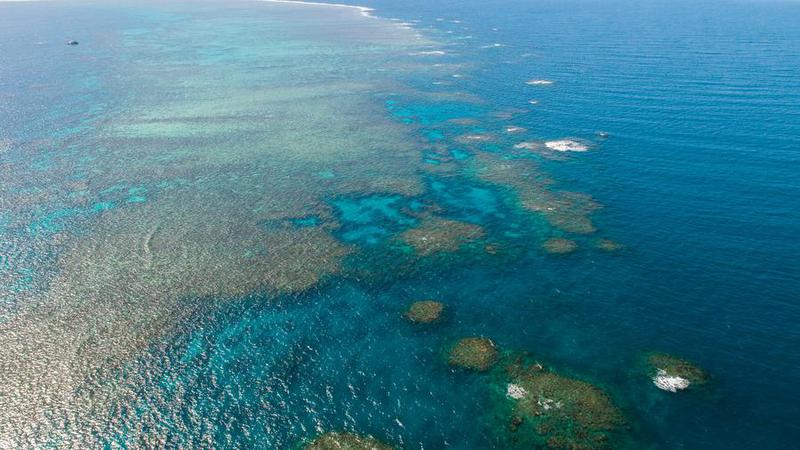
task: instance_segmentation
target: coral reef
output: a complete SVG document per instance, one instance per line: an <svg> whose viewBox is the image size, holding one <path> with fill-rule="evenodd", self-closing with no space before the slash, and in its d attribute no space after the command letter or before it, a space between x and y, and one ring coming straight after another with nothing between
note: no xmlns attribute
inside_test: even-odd
<svg viewBox="0 0 800 450"><path fill-rule="evenodd" d="M487 142L495 140L496 138L494 135L486 133L477 133L473 134L468 134L460 136L456 139L458 142L466 144L473 143Z"/></svg>
<svg viewBox="0 0 800 450"><path fill-rule="evenodd" d="M444 305L439 302L431 300L416 301L410 306L408 310L404 315L409 321L416 323L421 323L426 324L436 322L440 317L444 309Z"/></svg>
<svg viewBox="0 0 800 450"><path fill-rule="evenodd" d="M551 238L544 242L543 247L548 253L555 254L564 254L574 252L579 247L575 241L563 238Z"/></svg>
<svg viewBox="0 0 800 450"><path fill-rule="evenodd" d="M562 191L552 191L551 186L554 182L541 172L534 161L525 158L507 159L486 153L482 153L474 159L475 169L479 178L489 183L507 187L514 191L522 208L543 215L551 225L564 231L572 233L587 234L597 230L588 216L601 206L589 196L581 193Z"/></svg>
<svg viewBox="0 0 800 450"><path fill-rule="evenodd" d="M498 356L498 351L496 346L490 339L481 337L470 337L458 341L450 350L448 361L450 365L457 366L476 371L486 371L496 363Z"/></svg>
<svg viewBox="0 0 800 450"><path fill-rule="evenodd" d="M656 386L660 389L671 392L675 392L689 388L692 385L697 385L705 383L708 378L708 374L702 369L688 361L668 354L660 353L652 353L647 355L648 375Z"/></svg>
<svg viewBox="0 0 800 450"><path fill-rule="evenodd" d="M393 447L374 438L367 436L363 436L347 432L328 432L320 435L311 441L300 447L304 450L393 450Z"/></svg>
<svg viewBox="0 0 800 450"><path fill-rule="evenodd" d="M464 244L484 237L484 231L480 226L468 223L431 216L422 220L419 226L409 229L400 235L400 240L411 246L419 256L426 256L440 252L456 252Z"/></svg>
<svg viewBox="0 0 800 450"><path fill-rule="evenodd" d="M614 241L607 239L599 239L595 244L596 248L608 252L614 252L622 249L623 247L622 245Z"/></svg>
<svg viewBox="0 0 800 450"><path fill-rule="evenodd" d="M499 420L503 420L504 426L500 428L505 447L518 448L591 449L612 447L611 434L624 424L623 416L607 395L597 387L589 383L560 375L545 368L541 364L528 361L522 356L511 356L497 371L496 399L498 406Z"/></svg>

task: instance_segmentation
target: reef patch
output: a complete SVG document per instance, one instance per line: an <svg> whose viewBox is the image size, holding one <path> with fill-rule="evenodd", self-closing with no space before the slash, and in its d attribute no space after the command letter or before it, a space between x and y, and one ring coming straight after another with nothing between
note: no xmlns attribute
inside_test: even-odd
<svg viewBox="0 0 800 450"><path fill-rule="evenodd" d="M428 256L436 253L445 252L453 253L459 250L463 245L482 238L485 233L482 227L474 224L432 216L422 220L419 226L407 230L400 235L400 240L411 246L418 256Z"/></svg>
<svg viewBox="0 0 800 450"><path fill-rule="evenodd" d="M450 350L448 360L450 365L480 372L484 372L488 370L497 362L498 356L498 351L497 347L492 340L482 337L470 337L459 340Z"/></svg>
<svg viewBox="0 0 800 450"><path fill-rule="evenodd" d="M596 449L613 447L611 436L625 424L624 417L606 393L592 384L562 375L548 369L539 363L530 361L523 355L511 355L504 358L494 373L494 404L495 418L505 425L497 427L504 448Z"/></svg>
<svg viewBox="0 0 800 450"><path fill-rule="evenodd" d="M302 450L393 450L395 448L370 436L364 436L347 432L328 432L318 436L311 441L301 446Z"/></svg>
<svg viewBox="0 0 800 450"><path fill-rule="evenodd" d="M708 378L708 374L702 369L689 361L678 357L663 353L652 353L647 356L647 371L654 385L662 390L670 392L676 392L687 389L693 385L701 385L707 382Z"/></svg>
<svg viewBox="0 0 800 450"><path fill-rule="evenodd" d="M564 254L573 252L577 250L578 244L574 241L569 239L561 238L551 238L544 242L543 247L546 252L553 254Z"/></svg>
<svg viewBox="0 0 800 450"><path fill-rule="evenodd" d="M433 323L439 320L444 309L444 304L431 300L423 300L412 303L404 316L408 320L414 323L428 324Z"/></svg>

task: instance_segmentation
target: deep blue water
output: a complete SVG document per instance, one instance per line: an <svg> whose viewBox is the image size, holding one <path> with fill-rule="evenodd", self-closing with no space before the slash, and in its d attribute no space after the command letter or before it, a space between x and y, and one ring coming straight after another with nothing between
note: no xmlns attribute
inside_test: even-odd
<svg viewBox="0 0 800 450"><path fill-rule="evenodd" d="M591 139L598 129L611 134L599 150L549 167L559 181L595 196L605 207L597 219L603 230L631 247L623 258L588 258L576 274L561 273L555 304L533 313L531 347L595 371L609 380L622 378L624 354L642 346L656 346L689 355L714 373L716 389L714 400L650 399L638 392L631 399L664 447L713 448L794 448L798 443L798 390L794 383L800 373L798 312L800 195L799 177L800 91L800 6L795 2L502 2L383 2L373 2L386 15L419 20L455 38L454 58L477 62L477 69L465 80L470 90L507 107L522 107L529 98L540 100L521 124L543 138L570 136ZM522 89L515 81L528 78L555 79L552 89ZM541 304L553 293L538 292ZM503 47L478 49L497 42Z"/></svg>
<svg viewBox="0 0 800 450"><path fill-rule="evenodd" d="M406 51L387 57L342 53L341 64L385 64L394 79L367 91L373 109L355 118L364 125L378 115L404 130L419 149L420 192L354 186L319 187L347 170L310 166L320 181L300 185L319 203L252 223L265 232L329 229L336 240L358 249L343 258L344 271L323 278L311 289L277 295L257 289L203 291L202 302L185 298L186 313L166 315L175 324L145 341L141 349L78 391L120 386L128 395L92 405L91 413L110 420L73 434L74 422L36 436L30 446L68 447L71 442L138 447L286 448L323 430L341 429L370 434L402 448L495 448L485 376L450 369L443 361L447 345L466 335L488 335L502 348L528 351L555 369L603 387L627 416L628 427L614 446L634 448L797 448L800 441L800 242L800 4L793 2L676 2L507 1L369 1L377 16L407 21L446 54L409 59L424 69L404 71ZM271 17L269 11L250 19L246 3L230 6L133 7L62 6L46 14L34 6L16 6L0 31L0 132L0 167L6 200L0 199L1 266L4 283L1 323L13 323L31 292L46 291L60 271L61 239L91 239L94 222L116 211L134 211L187 186L199 190L222 215L249 216L261 198L292 196L257 177L285 174L250 154L196 168L152 169L155 173L112 182L108 162L147 151L210 144L220 150L258 145L258 136L249 128L233 138L128 141L91 132L134 112L133 89L145 107L166 95L180 101L187 94L169 86L186 67L163 70L163 86L154 86L132 67L142 61L171 61L174 49L197 51L218 86L255 85L275 73L305 76L295 59L264 64L268 69L240 78L213 77L242 61L259 60L257 51L230 54L240 39L250 45L274 28L248 32L233 27ZM597 231L589 235L568 232L519 207L512 187L486 182L472 164L484 154L505 157L518 142L576 138L592 143L590 150L553 157L530 156L554 183L550 189L587 193L602 207L590 214ZM424 211L435 203L439 216L481 226L502 251L493 256L469 245L457 256L414 259L395 236L424 222ZM703 388L674 394L657 390L639 367L643 353L665 351L692 360L712 375ZM401 318L410 300L432 297L448 305L444 321L429 329L412 326ZM219 54L195 45L205 28L182 28L185 18L208 19L205 15L227 18L208 27L231 40ZM542 253L540 240L553 235L574 237L581 247L570 255ZM174 37L156 52L149 47L126 48L126 38L154 32ZM186 228L215 233L213 214L188 218ZM63 35L81 36L80 55L62 59ZM609 254L591 247L596 236L622 243L623 250ZM380 154L360 160L365 179L383 163ZM0 447L16 438L13 424L0 422ZM464 134L495 134L487 143L465 143ZM344 72L308 75L315 79L363 78ZM88 180L87 198L72 202L81 180ZM31 51L33 39L59 44ZM523 134L502 133L509 124L528 129ZM553 85L526 85L529 79L553 80ZM416 90L462 96L415 95ZM318 136L293 130L318 145ZM131 325L130 335L152 336ZM300 49L315 39L304 35ZM107 42L95 51L91 41ZM427 70L435 63L453 66Z"/></svg>

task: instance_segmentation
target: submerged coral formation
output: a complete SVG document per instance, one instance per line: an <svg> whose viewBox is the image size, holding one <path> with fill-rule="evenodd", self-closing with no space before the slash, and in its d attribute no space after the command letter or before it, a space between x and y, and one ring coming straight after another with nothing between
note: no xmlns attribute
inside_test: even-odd
<svg viewBox="0 0 800 450"><path fill-rule="evenodd" d="M545 368L541 364L529 362L522 356L510 357L508 363L497 369L496 398L498 418L506 424L501 429L502 439L507 447L518 448L589 449L612 447L611 434L624 424L623 416L607 395L600 389L589 383L560 375Z"/></svg>
<svg viewBox="0 0 800 450"><path fill-rule="evenodd" d="M595 246L599 249L608 252L614 252L622 249L623 245L609 239L605 239L600 239L596 242Z"/></svg>
<svg viewBox="0 0 800 450"><path fill-rule="evenodd" d="M393 450L393 447L374 438L367 436L363 436L347 432L328 432L320 435L311 441L302 446L302 450Z"/></svg>
<svg viewBox="0 0 800 450"><path fill-rule="evenodd" d="M471 337L460 340L451 348L448 360L450 365L457 366L476 371L486 371L496 363L498 356L498 350L494 342L487 338L479 337Z"/></svg>
<svg viewBox="0 0 800 450"><path fill-rule="evenodd" d="M474 143L487 142L495 140L495 136L491 134L485 133L480 134L468 134L457 137L457 141L465 144Z"/></svg>
<svg viewBox="0 0 800 450"><path fill-rule="evenodd" d="M581 193L552 190L553 181L541 173L534 161L525 158L507 159L486 153L482 153L474 162L477 175L484 181L512 189L516 194L523 209L543 215L551 225L567 232L583 234L595 232L596 229L588 216L601 206L589 196Z"/></svg>
<svg viewBox="0 0 800 450"><path fill-rule="evenodd" d="M418 256L426 256L440 252L456 252L464 244L484 237L484 229L477 225L464 222L436 217L428 217L421 222L419 226L409 229L400 235L400 239L412 247Z"/></svg>
<svg viewBox="0 0 800 450"><path fill-rule="evenodd" d="M416 301L410 306L408 310L404 315L409 321L416 323L421 323L426 324L436 322L440 317L444 309L444 305L439 302L431 300Z"/></svg>
<svg viewBox="0 0 800 450"><path fill-rule="evenodd" d="M652 353L647 356L648 374L651 378L652 382L660 389L671 392L675 392L689 388L691 385L704 384L708 378L707 372L688 361L668 354L660 353Z"/></svg>
<svg viewBox="0 0 800 450"><path fill-rule="evenodd" d="M548 253L555 254L563 254L570 253L577 250L578 246L575 241L563 238L551 238L544 242L543 247Z"/></svg>

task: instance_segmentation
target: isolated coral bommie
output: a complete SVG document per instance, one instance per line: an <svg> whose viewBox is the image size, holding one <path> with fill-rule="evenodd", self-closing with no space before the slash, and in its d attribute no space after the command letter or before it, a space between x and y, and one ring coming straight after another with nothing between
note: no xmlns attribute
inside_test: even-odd
<svg viewBox="0 0 800 450"><path fill-rule="evenodd" d="M670 355L662 353L652 353L647 356L648 375L658 388L666 391L675 392L686 389L693 385L703 384L707 381L708 377L706 372L689 361Z"/></svg>
<svg viewBox="0 0 800 450"><path fill-rule="evenodd" d="M596 241L595 246L599 249L608 252L614 252L622 249L623 245L609 239L605 239L600 239Z"/></svg>
<svg viewBox="0 0 800 450"><path fill-rule="evenodd" d="M498 352L496 345L490 339L481 337L471 337L460 340L451 348L448 360L449 364L476 371L485 371L492 367L497 360Z"/></svg>
<svg viewBox="0 0 800 450"><path fill-rule="evenodd" d="M416 301L410 306L408 310L404 315L410 322L428 324L439 320L444 308L443 304L439 302L431 300Z"/></svg>
<svg viewBox="0 0 800 450"><path fill-rule="evenodd" d="M555 254L563 254L570 253L577 250L578 246L575 241L563 238L551 238L544 242L543 247L548 253Z"/></svg>

